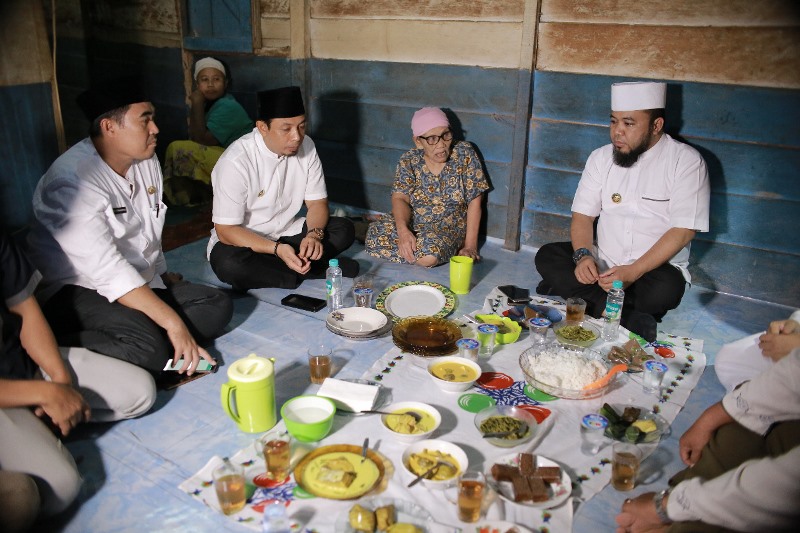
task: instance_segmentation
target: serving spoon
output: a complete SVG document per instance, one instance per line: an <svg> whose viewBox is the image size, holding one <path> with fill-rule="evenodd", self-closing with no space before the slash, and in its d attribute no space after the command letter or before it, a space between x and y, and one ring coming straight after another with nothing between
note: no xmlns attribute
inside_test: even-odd
<svg viewBox="0 0 800 533"><path fill-rule="evenodd" d="M456 469L456 467L449 462L439 459L431 468L416 477L412 482L407 485L407 488L411 488L424 478L428 478L435 470L442 466L447 466L451 468Z"/></svg>
<svg viewBox="0 0 800 533"><path fill-rule="evenodd" d="M417 413L412 411L408 411L401 413L392 413L383 411L375 410L364 410L359 413L366 414L377 414L392 415L397 416L408 415L414 418L416 424L421 420L422 416Z"/></svg>
<svg viewBox="0 0 800 533"><path fill-rule="evenodd" d="M629 367L625 364L620 363L610 368L607 374L599 379L583 387L584 391L602 387L606 385L613 377L616 373L621 372L626 372Z"/></svg>

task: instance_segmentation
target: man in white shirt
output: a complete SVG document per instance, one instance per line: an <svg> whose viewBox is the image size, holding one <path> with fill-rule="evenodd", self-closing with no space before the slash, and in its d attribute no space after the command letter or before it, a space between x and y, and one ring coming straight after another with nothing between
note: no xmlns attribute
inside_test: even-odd
<svg viewBox="0 0 800 533"><path fill-rule="evenodd" d="M305 279L324 278L329 259L337 256L351 246L354 239L354 227L349 219L330 216L323 170L313 142L306 134L306 115L299 87L286 87L258 93L259 111L255 129L232 144L223 154L212 172L214 227L208 247L208 259L218 278L239 290L268 287L295 288ZM351 258L339 257L339 263L345 277L354 277L358 272L359 264ZM306 210L305 218L298 214L304 206Z"/></svg>
<svg viewBox="0 0 800 533"><path fill-rule="evenodd" d="M800 518L800 381L800 349L795 349L764 372L725 395L722 401L708 408L680 439L680 457L688 467L668 481L671 487L659 493L649 492L625 501L617 518L617 533L629 533L667 531L671 533L685 532L762 531L796 531Z"/></svg>
<svg viewBox="0 0 800 533"><path fill-rule="evenodd" d="M538 291L566 297L580 297L587 301L587 313L598 318L604 312L607 293L616 279L622 281L626 291L622 319L622 325L650 340L655 340L656 324L668 311L678 306L690 277L688 270L690 243L696 233L708 231L710 188L706 163L695 149L664 134L665 83L636 83L612 84L612 105L610 132L612 143L592 152L585 167L572 205L571 242L550 243L542 247L536 255L536 266L543 279ZM595 244L593 225L597 218L597 235Z"/></svg>
<svg viewBox="0 0 800 533"><path fill-rule="evenodd" d="M228 296L214 288L189 283L167 269L160 241L167 207L162 202L162 174L155 152L158 129L154 121L154 108L132 78L99 84L79 96L78 103L91 123L90 137L73 146L53 163L38 184L33 197L34 224L28 239L28 255L43 275L44 283L38 297L44 302L43 309L61 346L79 346L132 363L154 372L162 370L169 359L185 359L180 371L192 374L201 359L214 360L197 342L218 336L232 316L232 304Z"/></svg>

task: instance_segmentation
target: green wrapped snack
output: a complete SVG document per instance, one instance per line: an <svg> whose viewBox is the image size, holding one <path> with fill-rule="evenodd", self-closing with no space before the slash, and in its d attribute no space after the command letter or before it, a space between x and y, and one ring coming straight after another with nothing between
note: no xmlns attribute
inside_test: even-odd
<svg viewBox="0 0 800 533"><path fill-rule="evenodd" d="M642 433L640 429L634 426L629 426L624 433L625 438L628 442L635 443L637 442Z"/></svg>

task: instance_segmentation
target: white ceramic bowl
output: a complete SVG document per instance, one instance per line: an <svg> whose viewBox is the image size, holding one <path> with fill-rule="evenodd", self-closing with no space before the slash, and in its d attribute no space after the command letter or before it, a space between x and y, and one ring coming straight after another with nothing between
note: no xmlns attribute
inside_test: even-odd
<svg viewBox="0 0 800 533"><path fill-rule="evenodd" d="M362 307L350 307L341 309L329 313L326 319L327 326L336 331L355 336L368 335L380 329L385 326L388 320L387 316L375 309Z"/></svg>
<svg viewBox="0 0 800 533"><path fill-rule="evenodd" d="M428 373L433 382L442 390L446 392L461 392L469 389L480 376L482 372L481 367L476 363L462 357L454 356L432 358L427 367ZM451 381L439 378L433 374L432 369L440 364L454 364L463 365L472 369L475 371L475 378L469 381Z"/></svg>
<svg viewBox="0 0 800 533"><path fill-rule="evenodd" d="M428 438L441 424L441 416L438 410L431 405L419 402L409 401L392 403L381 410L390 413L407 410L422 411L428 413L433 417L434 423L432 427L427 431L413 434L401 433L395 431L389 428L388 421L393 415L381 415L382 427L398 441L409 443Z"/></svg>
<svg viewBox="0 0 800 533"><path fill-rule="evenodd" d="M407 479L406 484L416 478L417 474L412 471L409 466L409 459L411 454L423 452L425 449L438 451L451 456L458 462L459 471L457 475L449 479L440 481L424 479L420 482L429 489L442 490L457 483L458 475L468 470L469 465L466 453L459 446L443 440L423 440L414 443L408 446L403 454L402 459L403 466Z"/></svg>

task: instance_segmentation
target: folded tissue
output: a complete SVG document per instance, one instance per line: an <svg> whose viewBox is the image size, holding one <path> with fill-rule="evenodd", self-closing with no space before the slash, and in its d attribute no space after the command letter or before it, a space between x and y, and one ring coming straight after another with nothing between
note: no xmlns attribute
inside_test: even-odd
<svg viewBox="0 0 800 533"><path fill-rule="evenodd" d="M339 380L334 378L326 378L317 393L318 396L323 396L332 400L336 405L337 410L343 411L356 412L373 409L372 408L379 392L379 386Z"/></svg>

